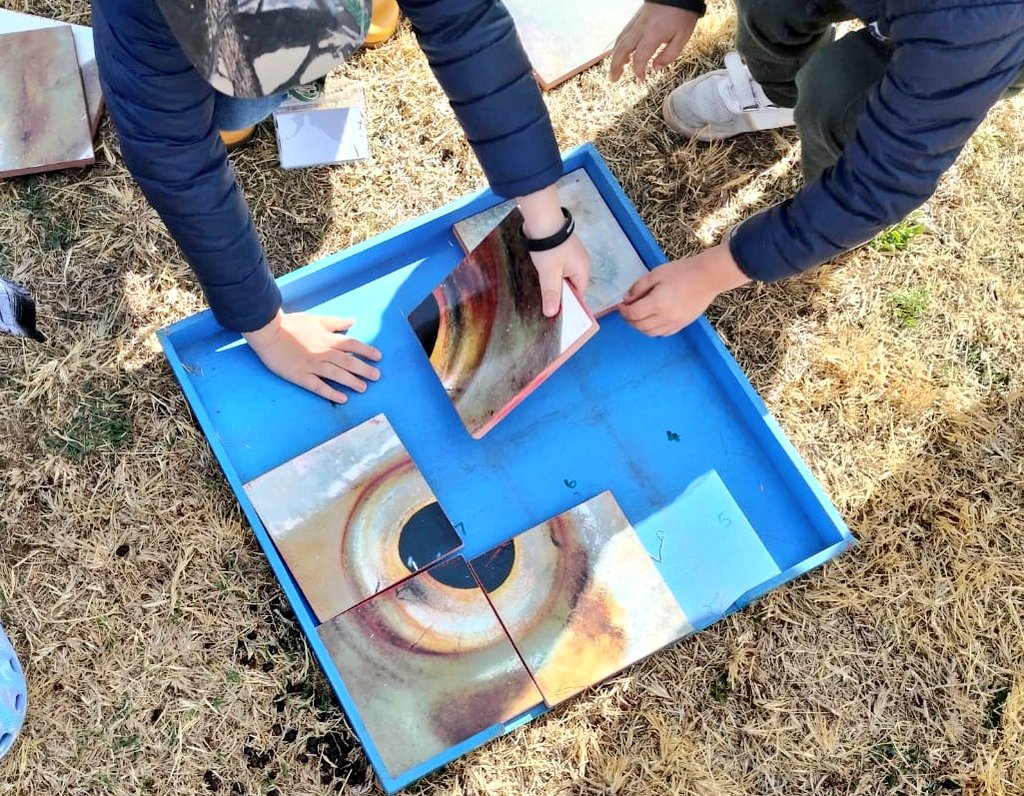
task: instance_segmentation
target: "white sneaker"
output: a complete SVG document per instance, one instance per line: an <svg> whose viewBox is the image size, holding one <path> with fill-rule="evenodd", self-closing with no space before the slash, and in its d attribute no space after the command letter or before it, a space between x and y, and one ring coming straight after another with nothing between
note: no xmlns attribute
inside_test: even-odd
<svg viewBox="0 0 1024 796"><path fill-rule="evenodd" d="M737 53L731 52L724 57L725 69L713 71L684 83L671 92L664 102L663 115L669 127L690 137L705 141L724 139L743 133L794 125L793 110L775 105L768 98L759 84L755 81Z"/></svg>

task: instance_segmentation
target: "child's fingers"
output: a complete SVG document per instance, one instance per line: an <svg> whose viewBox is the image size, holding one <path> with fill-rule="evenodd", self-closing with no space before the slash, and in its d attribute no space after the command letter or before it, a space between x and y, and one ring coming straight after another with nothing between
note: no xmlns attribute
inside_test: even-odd
<svg viewBox="0 0 1024 796"><path fill-rule="evenodd" d="M580 298L584 298L588 290L591 276L592 265L589 253L576 235L565 244L570 251L568 263L564 271L564 278L568 280Z"/></svg>
<svg viewBox="0 0 1024 796"><path fill-rule="evenodd" d="M316 375L310 374L297 383L304 388L336 404L346 403L348 399L346 395L334 389Z"/></svg>
<svg viewBox="0 0 1024 796"><path fill-rule="evenodd" d="M635 48L632 59L632 66L634 74L641 81L646 80L648 63L662 42L655 36L649 34L642 38Z"/></svg>
<svg viewBox="0 0 1024 796"><path fill-rule="evenodd" d="M316 365L314 374L322 379L329 379L336 383L349 388L359 393L364 393L367 389L367 385L364 380L348 369L340 366L332 362L321 362Z"/></svg>
<svg viewBox="0 0 1024 796"><path fill-rule="evenodd" d="M617 43L612 55L609 71L609 76L612 82L618 81L622 76L625 66L629 59L636 44L635 37L631 34L626 38L622 39Z"/></svg>
<svg viewBox="0 0 1024 796"><path fill-rule="evenodd" d="M629 304L634 302L641 298L651 291L658 281L658 276L654 271L637 280L628 290L622 300L624 304Z"/></svg>
<svg viewBox="0 0 1024 796"><path fill-rule="evenodd" d="M683 327L679 325L677 321L669 321L667 322L662 322L655 325L650 333L651 336L662 337L668 337L680 331Z"/></svg>
<svg viewBox="0 0 1024 796"><path fill-rule="evenodd" d="M683 48L688 40L687 36L677 34L668 42L655 59L652 66L654 71L658 71L668 66L678 58L681 53Z"/></svg>
<svg viewBox="0 0 1024 796"><path fill-rule="evenodd" d="M657 330L663 328L665 324L661 321L660 316L655 315L631 324L637 331L649 336L657 336Z"/></svg>
<svg viewBox="0 0 1024 796"><path fill-rule="evenodd" d="M336 350L341 351L373 361L379 361L383 358L381 352L376 348L356 339L347 337L335 341L332 346Z"/></svg>
<svg viewBox="0 0 1024 796"><path fill-rule="evenodd" d="M324 361L338 368L349 372L355 376L374 381L380 380L380 370L352 353L334 350L326 353ZM327 375L322 373L318 375Z"/></svg>
<svg viewBox="0 0 1024 796"><path fill-rule="evenodd" d="M620 313L626 320L632 324L640 323L655 317L658 313L655 301L651 294L649 294L629 304L622 305L620 308Z"/></svg>
<svg viewBox="0 0 1024 796"><path fill-rule="evenodd" d="M355 324L355 320L351 319L325 316L319 318L324 327L329 331L334 333L345 332L352 328Z"/></svg>
<svg viewBox="0 0 1024 796"><path fill-rule="evenodd" d="M638 11L616 39L609 68L609 76L612 82L617 81L622 75L625 65L640 39L640 35L636 21L641 12Z"/></svg>

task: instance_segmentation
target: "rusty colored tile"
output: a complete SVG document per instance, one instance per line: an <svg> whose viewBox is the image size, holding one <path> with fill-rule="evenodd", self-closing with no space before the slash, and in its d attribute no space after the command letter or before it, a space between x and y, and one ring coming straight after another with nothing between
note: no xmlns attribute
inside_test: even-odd
<svg viewBox="0 0 1024 796"><path fill-rule="evenodd" d="M91 164L94 160L89 123L71 28L63 26L0 35L0 106L5 110L0 116L0 176L6 177Z"/></svg>
<svg viewBox="0 0 1024 796"><path fill-rule="evenodd" d="M473 437L481 438L597 332L597 322L567 283L563 282L562 309L555 318L543 316L541 290L537 274L522 234L522 214L516 208L459 264L409 316L409 321L462 421Z"/></svg>
<svg viewBox="0 0 1024 796"><path fill-rule="evenodd" d="M85 25L68 25L72 31L92 133L96 134L103 106L103 101L95 52L92 29ZM66 24L61 21L13 11L0 10L0 34L45 28L60 27Z"/></svg>
<svg viewBox="0 0 1024 796"><path fill-rule="evenodd" d="M692 632L690 623L610 492L605 492L473 559L470 565L549 706L560 703Z"/></svg>
<svg viewBox="0 0 1024 796"><path fill-rule="evenodd" d="M648 270L587 173L585 169L578 169L563 176L557 183L562 202L573 214L576 224L576 233L591 257L591 276L584 302L597 318L617 308L626 293L635 282L647 274ZM473 251L516 205L510 200L456 223L453 229L465 251Z"/></svg>
<svg viewBox="0 0 1024 796"><path fill-rule="evenodd" d="M420 472L382 413L247 483L244 488L311 608L322 623L459 548L461 541Z"/></svg>
<svg viewBox="0 0 1024 796"><path fill-rule="evenodd" d="M318 628L319 634L358 709L358 714L391 776L397 776L485 730L503 724L544 701L464 560L459 558L430 567L404 583L378 595Z"/></svg>
<svg viewBox="0 0 1024 796"><path fill-rule="evenodd" d="M549 90L604 58L611 50L618 35L642 4L639 0L534 0L506 0L505 4L513 18L521 41L542 87Z"/></svg>

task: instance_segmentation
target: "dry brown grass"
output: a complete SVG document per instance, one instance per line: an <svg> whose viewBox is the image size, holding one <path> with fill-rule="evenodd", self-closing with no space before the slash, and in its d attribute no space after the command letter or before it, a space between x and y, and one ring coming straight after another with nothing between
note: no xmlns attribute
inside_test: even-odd
<svg viewBox="0 0 1024 796"><path fill-rule="evenodd" d="M444 794L1024 794L1024 272L1020 266L1024 236L1024 106L1019 100L996 109L921 216L926 232L892 255L866 249L799 281L745 289L716 303L710 317L862 543L836 562L421 783L418 792ZM153 331L202 307L192 277L124 169L108 122L95 168L0 183L0 271L30 283L41 301L47 346L0 340L0 612L28 671L31 699L26 731L0 767L0 793L306 794L378 792L269 570L155 342ZM234 159L273 260L282 273L420 214L478 186L481 174L406 27L395 40L356 59L348 73L367 82L374 156L370 164L293 173L277 170L271 130ZM720 8L673 72L644 87L631 82L612 87L597 68L547 96L563 147L593 139L668 254L695 252L743 214L788 194L797 186L795 136L766 134L719 146L693 145L669 136L658 120L660 100L676 81L717 63L729 43L730 23ZM87 22L85 0L13 0L17 8Z"/></svg>

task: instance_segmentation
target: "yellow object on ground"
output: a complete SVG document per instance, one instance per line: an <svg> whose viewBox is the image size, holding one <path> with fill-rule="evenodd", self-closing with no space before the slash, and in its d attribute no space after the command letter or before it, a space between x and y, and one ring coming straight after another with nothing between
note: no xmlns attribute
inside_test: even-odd
<svg viewBox="0 0 1024 796"><path fill-rule="evenodd" d="M369 47L379 45L391 37L397 29L400 13L397 0L372 0L371 22L365 40L365 45Z"/></svg>
<svg viewBox="0 0 1024 796"><path fill-rule="evenodd" d="M255 130L255 126L251 126L240 130L228 131L221 131L220 134L222 140L228 149L231 150L243 144L251 138Z"/></svg>

